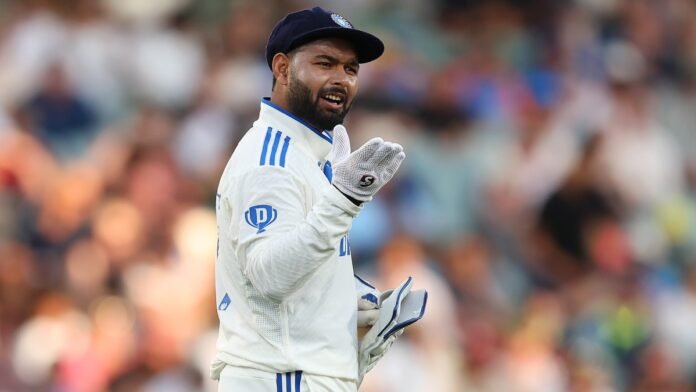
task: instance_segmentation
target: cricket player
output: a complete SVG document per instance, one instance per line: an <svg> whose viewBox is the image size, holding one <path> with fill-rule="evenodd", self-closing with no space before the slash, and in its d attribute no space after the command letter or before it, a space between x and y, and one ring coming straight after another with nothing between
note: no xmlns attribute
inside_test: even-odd
<svg viewBox="0 0 696 392"><path fill-rule="evenodd" d="M348 135L342 124L357 92L360 65L378 58L384 51L383 43L373 35L356 29L343 17L317 7L289 14L278 22L267 41L266 57L273 74L272 97L261 99L259 117L237 146L222 174L216 204L219 237L216 270L217 309L220 323L216 357L211 369L212 378L219 379L219 391L251 392L356 391L362 376L359 371L372 365L359 363L358 326L371 326L378 317L380 292L353 274L348 234L353 220L374 194L392 178L406 156L400 145L375 138L351 153ZM380 336L388 336L386 322Z"/></svg>

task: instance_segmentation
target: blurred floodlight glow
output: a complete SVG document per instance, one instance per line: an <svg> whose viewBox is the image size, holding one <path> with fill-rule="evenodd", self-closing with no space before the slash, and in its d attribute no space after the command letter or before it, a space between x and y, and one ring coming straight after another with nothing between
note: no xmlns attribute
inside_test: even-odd
<svg viewBox="0 0 696 392"><path fill-rule="evenodd" d="M105 202L101 208L97 213L94 224L94 231L96 236L100 241L106 247L112 258L119 259L128 256L137 249L138 245L142 240L143 224L142 217L136 208L128 201L124 199L112 199Z"/></svg>
<svg viewBox="0 0 696 392"><path fill-rule="evenodd" d="M190 2L190 0L149 0L145 1L139 0L102 0L102 2L113 14L119 18L131 21L143 23L152 23L171 15L182 8Z"/></svg>
<svg viewBox="0 0 696 392"><path fill-rule="evenodd" d="M183 261L188 262L213 264L215 257L217 230L215 213L209 209L203 208L194 208L180 215L174 227L174 240L177 248Z"/></svg>
<svg viewBox="0 0 696 392"><path fill-rule="evenodd" d="M71 247L66 256L66 273L68 281L72 289L83 295L92 295L97 293L107 279L109 270L108 256L103 247L93 241L84 240Z"/></svg>
<svg viewBox="0 0 696 392"><path fill-rule="evenodd" d="M21 327L16 338L13 354L13 365L17 375L22 381L30 385L39 385L47 379L52 376L53 367L61 357L69 355L77 355L87 349L89 342L87 332L90 328L89 321L86 316L75 311L69 311L57 317L38 317L28 322Z"/></svg>
<svg viewBox="0 0 696 392"><path fill-rule="evenodd" d="M134 315L132 310L123 298L115 296L101 298L94 304L93 316L95 327L115 333L121 333L131 329L134 324Z"/></svg>

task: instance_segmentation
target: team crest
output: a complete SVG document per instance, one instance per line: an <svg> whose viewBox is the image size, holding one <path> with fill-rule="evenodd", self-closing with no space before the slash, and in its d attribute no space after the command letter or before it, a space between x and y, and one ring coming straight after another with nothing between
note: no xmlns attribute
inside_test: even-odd
<svg viewBox="0 0 696 392"><path fill-rule="evenodd" d="M343 17L335 13L334 12L331 16L332 20L337 24L342 27L347 28L353 28L353 26Z"/></svg>
<svg viewBox="0 0 696 392"><path fill-rule="evenodd" d="M257 234L264 232L266 227L273 223L277 218L277 210L269 205L256 205L249 208L245 213L245 219L248 224L253 227L257 229Z"/></svg>

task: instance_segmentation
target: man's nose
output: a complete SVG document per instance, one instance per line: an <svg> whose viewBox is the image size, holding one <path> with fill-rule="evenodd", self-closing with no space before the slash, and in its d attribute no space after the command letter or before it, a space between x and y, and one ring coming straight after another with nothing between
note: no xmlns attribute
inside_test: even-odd
<svg viewBox="0 0 696 392"><path fill-rule="evenodd" d="M346 71L344 67L338 65L333 73L331 81L331 84L337 86L341 86L346 88L350 86L350 85L354 83L354 78Z"/></svg>

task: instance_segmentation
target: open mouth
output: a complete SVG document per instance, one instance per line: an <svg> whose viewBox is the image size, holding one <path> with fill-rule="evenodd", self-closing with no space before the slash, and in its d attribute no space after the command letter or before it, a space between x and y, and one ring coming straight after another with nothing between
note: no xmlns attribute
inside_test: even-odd
<svg viewBox="0 0 696 392"><path fill-rule="evenodd" d="M325 107L332 110L339 110L343 108L345 101L345 94L335 92L332 92L321 95L321 99L323 102Z"/></svg>

